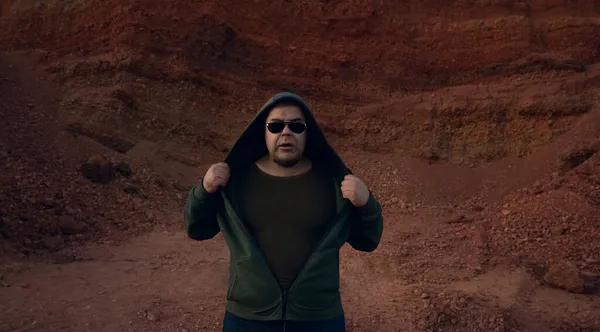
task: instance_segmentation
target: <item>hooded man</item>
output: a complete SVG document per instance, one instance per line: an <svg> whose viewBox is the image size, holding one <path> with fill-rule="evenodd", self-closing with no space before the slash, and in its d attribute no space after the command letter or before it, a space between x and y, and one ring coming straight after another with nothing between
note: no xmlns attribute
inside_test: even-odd
<svg viewBox="0 0 600 332"><path fill-rule="evenodd" d="M212 165L198 184L189 191L185 207L185 226L188 236L195 240L211 240L220 230L230 250L230 261L226 311L222 331L291 331L332 332L345 331L345 321L339 289L339 250L347 242L356 250L370 252L378 247L383 231L382 208L364 182L354 176L328 142L304 100L291 92L282 92L269 99L234 144L224 162Z"/></svg>

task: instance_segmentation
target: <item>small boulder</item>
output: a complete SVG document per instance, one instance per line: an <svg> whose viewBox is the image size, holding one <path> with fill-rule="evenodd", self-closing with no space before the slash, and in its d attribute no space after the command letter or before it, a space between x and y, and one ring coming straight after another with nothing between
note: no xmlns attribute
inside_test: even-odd
<svg viewBox="0 0 600 332"><path fill-rule="evenodd" d="M585 290L585 280L580 274L576 264L569 262L562 262L550 265L548 270L544 277L544 281L549 285L553 287L569 291L568 292L582 294Z"/></svg>
<svg viewBox="0 0 600 332"><path fill-rule="evenodd" d="M123 188L123 191L129 194L135 195L133 194L139 194L141 191L139 187L132 185L128 185Z"/></svg>
<svg viewBox="0 0 600 332"><path fill-rule="evenodd" d="M62 237L58 235L53 235L55 236L44 237L42 240L42 245L48 250L52 252L58 251L59 250L63 247L64 243L63 239Z"/></svg>
<svg viewBox="0 0 600 332"><path fill-rule="evenodd" d="M112 97L113 97L122 102L125 106L129 108L133 108L135 107L135 103L133 98L132 98L130 94L123 90L119 89L112 91Z"/></svg>
<svg viewBox="0 0 600 332"><path fill-rule="evenodd" d="M128 164L124 162L120 162L114 166L115 171L120 174L126 177L128 177L132 174L132 170L129 164Z"/></svg>
<svg viewBox="0 0 600 332"><path fill-rule="evenodd" d="M97 183L107 183L114 179L115 175L115 171L111 162L105 158L97 155L91 158L85 163L81 167L81 171L82 175L91 181Z"/></svg>
<svg viewBox="0 0 600 332"><path fill-rule="evenodd" d="M85 223L79 222L72 216L64 215L59 218L59 225L63 234L68 235L74 235L86 232L87 225Z"/></svg>
<svg viewBox="0 0 600 332"><path fill-rule="evenodd" d="M597 152L593 148L585 147L586 148L573 149L563 153L560 160L560 168L563 173L568 171L577 167L593 156Z"/></svg>

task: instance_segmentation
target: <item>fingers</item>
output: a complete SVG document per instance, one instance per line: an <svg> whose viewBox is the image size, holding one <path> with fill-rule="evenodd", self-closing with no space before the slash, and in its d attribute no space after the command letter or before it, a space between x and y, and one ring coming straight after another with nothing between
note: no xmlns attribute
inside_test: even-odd
<svg viewBox="0 0 600 332"><path fill-rule="evenodd" d="M349 199L350 200L352 199L352 195L349 193L342 193L342 197L345 199Z"/></svg>
<svg viewBox="0 0 600 332"><path fill-rule="evenodd" d="M230 174L229 175L229 171L227 170L217 169L219 170L214 170L213 175L216 178L224 179L228 179Z"/></svg>
<svg viewBox="0 0 600 332"><path fill-rule="evenodd" d="M229 166L225 163L220 163L216 164L211 167L214 174L223 175L228 174L230 170L229 171Z"/></svg>
<svg viewBox="0 0 600 332"><path fill-rule="evenodd" d="M343 182L342 180L342 186L347 185L349 185L358 182L358 178L352 175L347 175L344 178Z"/></svg>
<svg viewBox="0 0 600 332"><path fill-rule="evenodd" d="M218 163L213 170L213 176L215 180L215 183L219 185L219 186L223 185L227 182L230 177L230 173L228 165L224 163Z"/></svg>
<svg viewBox="0 0 600 332"><path fill-rule="evenodd" d="M215 177L224 178L228 178L230 174L228 173L230 172L224 171L221 171L217 172L213 173L213 174Z"/></svg>
<svg viewBox="0 0 600 332"><path fill-rule="evenodd" d="M218 163L214 165L212 165L216 168L223 169L227 169L225 170L229 171L229 167L227 163L221 162L219 163Z"/></svg>
<svg viewBox="0 0 600 332"><path fill-rule="evenodd" d="M211 193L216 191L218 187L224 186L228 181L230 177L230 170L227 164L222 162L222 163L213 164L206 173L203 184L204 184L206 190Z"/></svg>
<svg viewBox="0 0 600 332"><path fill-rule="evenodd" d="M211 167L214 172L222 173L229 172L229 166L225 163L217 163L219 164L215 164Z"/></svg>
<svg viewBox="0 0 600 332"><path fill-rule="evenodd" d="M355 176L349 174L344 177L344 179L341 184L341 189L342 195L344 198L349 200L353 202L357 199L358 195L358 189L360 185L360 180Z"/></svg>
<svg viewBox="0 0 600 332"><path fill-rule="evenodd" d="M216 176L212 182L217 186L221 186L227 183L228 179L228 177L222 176Z"/></svg>
<svg viewBox="0 0 600 332"><path fill-rule="evenodd" d="M341 188L342 192L349 190L351 190L355 188L356 186L356 182L352 180L344 180L341 184Z"/></svg>
<svg viewBox="0 0 600 332"><path fill-rule="evenodd" d="M346 180L342 182L341 188L342 196L347 199L351 199L355 196L354 195L355 192L353 183L350 181L346 181Z"/></svg>

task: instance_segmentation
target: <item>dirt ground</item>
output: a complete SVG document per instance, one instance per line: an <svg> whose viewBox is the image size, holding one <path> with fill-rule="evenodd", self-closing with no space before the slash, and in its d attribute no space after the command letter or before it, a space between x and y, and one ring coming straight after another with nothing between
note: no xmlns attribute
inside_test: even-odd
<svg viewBox="0 0 600 332"><path fill-rule="evenodd" d="M384 207L385 229L381 245L374 253L360 253L347 246L342 249L341 284L349 331L600 331L600 10L595 1L440 1L208 1L67 0L63 1L2 1L0 16L0 331L220 331L224 308L229 253L221 236L206 242L193 242L184 234L182 210L187 191L212 163L221 161L234 139L271 94L288 88L308 99L327 135L354 173L365 180Z"/></svg>

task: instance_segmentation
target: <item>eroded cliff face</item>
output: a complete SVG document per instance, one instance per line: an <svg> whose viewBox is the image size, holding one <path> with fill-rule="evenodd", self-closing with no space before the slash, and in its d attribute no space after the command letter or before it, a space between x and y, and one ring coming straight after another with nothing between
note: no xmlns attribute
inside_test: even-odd
<svg viewBox="0 0 600 332"><path fill-rule="evenodd" d="M232 1L173 2L168 4L158 1L62 1L37 4L3 20L0 44L7 50L39 49L43 51L45 63L68 84L98 75L109 76L117 72L155 83L160 81L187 82L202 96L204 106L197 117L186 120L196 128L217 109L232 109L237 118L247 102L255 108L265 96L282 88L290 88L310 99L320 111L331 136L345 147L357 146L375 152L397 151L410 155L474 165L508 156L520 156L529 154L568 130L575 119L590 109L590 92L578 86L564 86L560 78L573 73L584 72L597 58L598 11L593 1L566 4L562 2L471 2L454 1L441 5L422 1L272 2L236 3ZM139 103L151 109L159 104L166 121L176 121L169 106L174 103L140 97ZM233 139L233 133L221 133L217 151ZM559 90L537 84L550 81L562 84ZM129 93L144 94L144 90L128 84ZM385 131L372 128L382 121L389 121ZM104 79L115 80L115 85L124 83L123 75ZM191 99L182 92L180 101Z"/></svg>
<svg viewBox="0 0 600 332"><path fill-rule="evenodd" d="M551 53L585 63L596 57L598 43L593 36L597 30L597 9L593 1L581 1L566 5L564 1L500 2L485 2L451 1L444 5L426 1L270 2L201 1L187 4L179 3L120 1L61 1L56 2L41 2L25 14L12 17L4 26L2 43L16 48L37 47L63 53L83 52L88 55L119 51L143 52L144 56L155 55L158 61L176 56L193 70L196 65L202 68L223 62L248 73L265 75L285 82L298 76L310 79L312 84L330 85L328 80L344 79L347 84L365 81L379 88L416 90L425 87L468 81L513 70L530 70L533 64L519 63L518 68L510 67L511 63L536 53ZM9 0L3 7L11 6Z"/></svg>

